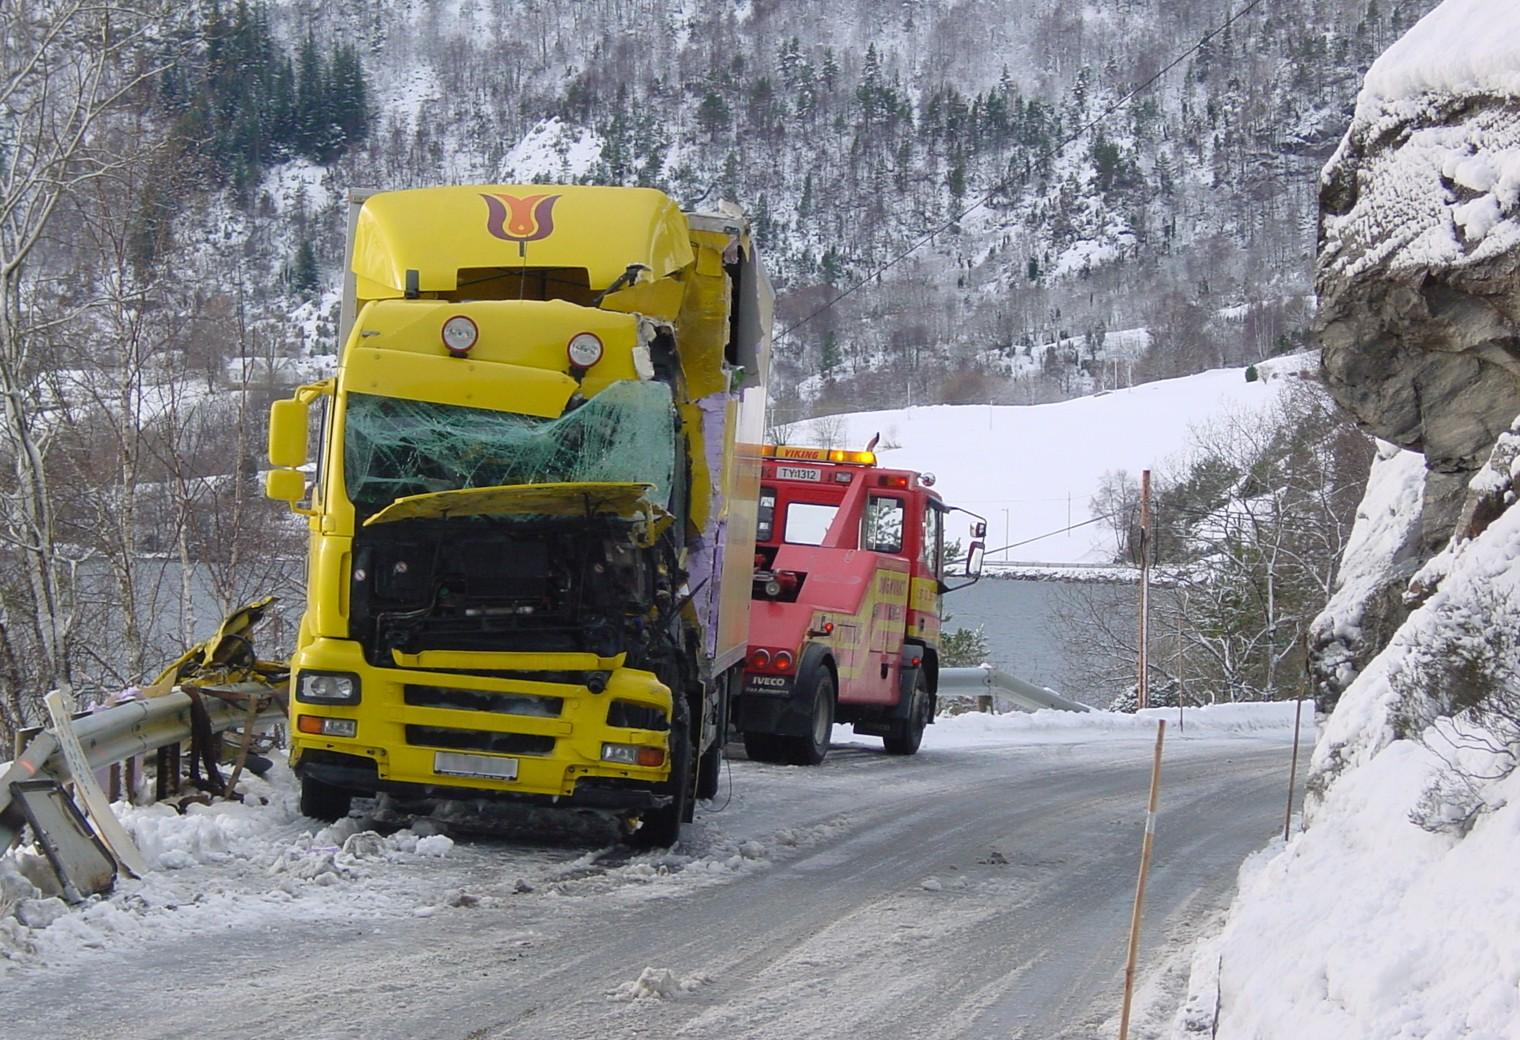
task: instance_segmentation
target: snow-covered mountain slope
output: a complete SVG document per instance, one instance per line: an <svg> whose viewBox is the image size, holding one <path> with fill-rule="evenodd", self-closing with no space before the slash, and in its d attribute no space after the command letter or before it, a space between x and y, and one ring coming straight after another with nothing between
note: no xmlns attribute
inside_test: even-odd
<svg viewBox="0 0 1520 1040"><path fill-rule="evenodd" d="M1309 355L1294 355L1257 365L1261 379L1248 382L1241 368L1222 369L1061 402L1031 406L947 405L843 414L800 423L781 431L788 443L859 449L879 432L878 456L881 464L933 472L944 501L982 515L988 522L988 549L1009 545L1008 559L1066 563L1108 561L1114 553L1112 533L1099 522L1076 527L1094 518L1092 500L1107 472L1123 470L1136 477L1144 469L1182 468L1195 434L1204 434L1210 423L1229 415L1258 414L1271 406L1283 389L1313 373L1316 361Z"/></svg>
<svg viewBox="0 0 1520 1040"><path fill-rule="evenodd" d="M1059 399L1102 387L1104 363L1131 357L1124 342L1105 342L1105 330L1152 329L1151 375L1165 376L1258 359L1304 341L1314 175L1349 112L1356 72L1430 0L1380 10L1357 0L1330 0L1291 18L1255 9L1215 36L1235 9L1226 0L1069 3L1004 0L972 5L915 0L888 8L862 2L717 5L668 0L612 5L548 4L538 0L447 0L385 4L275 0L266 10L274 58L304 60L303 47L356 46L366 82L369 131L319 167L271 148L241 161L268 174L239 191L238 243L272 288L312 246L320 285L336 285L341 261L341 189L475 181L582 180L662 186L688 207L733 197L749 207L781 290L781 371L790 385L828 369L838 378L811 386L832 404L884 407L907 403L894 389L912 386L915 402ZM1131 103L1103 116L1131 89L1207 35L1206 43ZM817 318L818 306L918 244L911 256ZM193 240L208 216L192 206L181 210L182 237ZM293 198L285 166L297 166L306 193ZM289 300L265 298L270 315ZM206 58L188 49L187 69ZM1217 318L1234 307L1243 320Z"/></svg>

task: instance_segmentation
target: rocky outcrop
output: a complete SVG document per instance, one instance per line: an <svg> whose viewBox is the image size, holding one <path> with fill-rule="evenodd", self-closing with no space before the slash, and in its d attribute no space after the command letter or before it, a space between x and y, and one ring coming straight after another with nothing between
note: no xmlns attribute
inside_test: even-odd
<svg viewBox="0 0 1520 1040"><path fill-rule="evenodd" d="M1492 454L1520 410L1520 70L1503 35L1474 40L1469 31L1481 0L1460 0L1443 6L1393 46L1369 70L1348 133L1321 175L1316 327L1325 386L1364 428L1391 445L1421 454L1423 464L1382 451L1356 524L1364 537L1344 554L1340 586L1311 631L1310 666L1321 707L1329 707L1430 590L1448 542L1476 536L1506 504L1507 461ZM1487 461L1492 471L1474 478Z"/></svg>
<svg viewBox="0 0 1520 1040"><path fill-rule="evenodd" d="M1424 454L1430 474L1425 491L1426 552L1443 545L1462 511L1467 479L1485 462L1498 437L1520 410L1520 98L1502 93L1379 97L1375 66L1349 133L1322 176L1317 331L1325 380L1332 394L1370 431L1387 441Z"/></svg>

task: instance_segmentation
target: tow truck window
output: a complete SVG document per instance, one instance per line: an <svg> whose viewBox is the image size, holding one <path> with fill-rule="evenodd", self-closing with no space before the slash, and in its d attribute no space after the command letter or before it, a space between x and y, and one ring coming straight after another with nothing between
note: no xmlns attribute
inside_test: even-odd
<svg viewBox="0 0 1520 1040"><path fill-rule="evenodd" d="M821 545L838 509L837 505L800 502L791 502L785 508L785 541L792 544Z"/></svg>
<svg viewBox="0 0 1520 1040"><path fill-rule="evenodd" d="M897 553L902 551L904 506L901 499L883 496L870 496L865 514L862 544L865 549L878 552Z"/></svg>
<svg viewBox="0 0 1520 1040"><path fill-rule="evenodd" d="M774 489L762 487L759 500L756 541L761 542L769 542L773 538L776 495Z"/></svg>

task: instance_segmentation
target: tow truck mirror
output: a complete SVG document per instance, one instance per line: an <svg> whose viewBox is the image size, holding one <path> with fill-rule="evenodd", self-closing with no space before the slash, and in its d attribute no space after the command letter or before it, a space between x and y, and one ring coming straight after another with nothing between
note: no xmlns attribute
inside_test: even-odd
<svg viewBox="0 0 1520 1040"><path fill-rule="evenodd" d="M965 579L955 584L944 581L940 581L940 592L945 593L967 587L977 582L981 576L985 547L983 541L977 540L971 543L966 554L955 562L958 569L947 574L948 578Z"/></svg>
<svg viewBox="0 0 1520 1040"><path fill-rule="evenodd" d="M268 441L268 454L270 463L277 468L297 469L305 463L308 432L308 404L300 399L288 399L275 402L271 407Z"/></svg>
<svg viewBox="0 0 1520 1040"><path fill-rule="evenodd" d="M265 491L267 497L276 501L283 501L293 506L305 497L306 480L303 472L293 469L272 469L266 475Z"/></svg>

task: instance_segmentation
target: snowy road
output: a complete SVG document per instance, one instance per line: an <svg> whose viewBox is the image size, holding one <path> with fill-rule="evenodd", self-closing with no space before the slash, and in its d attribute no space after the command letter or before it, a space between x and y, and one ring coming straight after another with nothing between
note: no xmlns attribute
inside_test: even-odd
<svg viewBox="0 0 1520 1040"><path fill-rule="evenodd" d="M393 853L351 860L322 884L291 885L280 867L234 859L177 871L120 897L99 928L70 945L65 920L40 933L37 956L0 970L0 1004L10 1036L549 1038L636 1037L1092 1037L1117 1010L1152 744L1140 733L1071 732L1046 742L957 741L954 727L937 725L915 759L892 759L840 728L828 762L817 771L734 762L732 802L722 813L707 811L677 853L631 855L592 827L554 846L463 835L444 859ZM1228 898L1239 862L1280 827L1289 734L1279 731L1169 740L1146 924L1146 967L1151 968ZM219 889L170 908L164 884ZM297 818L280 840L308 845L313 826Z"/></svg>

